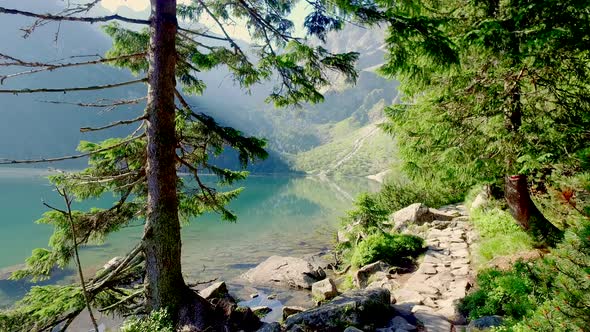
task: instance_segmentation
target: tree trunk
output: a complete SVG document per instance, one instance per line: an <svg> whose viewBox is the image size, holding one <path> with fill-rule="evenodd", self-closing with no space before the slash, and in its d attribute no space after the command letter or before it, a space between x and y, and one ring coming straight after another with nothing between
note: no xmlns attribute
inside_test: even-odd
<svg viewBox="0 0 590 332"><path fill-rule="evenodd" d="M147 179L148 195L147 218L144 233L143 248L146 260L146 295L148 308L152 310L166 308L176 325L192 325L202 330L208 327L209 307L208 303L197 295L184 282L181 269L181 242L177 192L175 116L175 77L176 55L175 41L177 29L176 8L176 0L151 0L151 12L147 111L148 115L147 128Z"/></svg>
<svg viewBox="0 0 590 332"><path fill-rule="evenodd" d="M562 237L563 233L548 220L544 216L531 199L526 175L514 175L505 177L505 197L512 215L522 228L534 237L533 238L538 246L554 246ZM509 95L509 104L504 113L505 127L509 133L510 137L506 145L509 151L506 161L508 172L512 172L516 169L515 162L518 151L522 144L522 138L519 132L522 125L523 112L522 107L520 81L524 72L523 68L519 74L505 82L505 87L506 91ZM518 52L518 43L513 43L514 51Z"/></svg>
<svg viewBox="0 0 590 332"><path fill-rule="evenodd" d="M526 175L506 176L505 187L505 194L506 200L512 215L522 228L533 236L538 245L543 246L547 245L554 246L561 238L563 233L548 220L544 216L538 209L530 197Z"/></svg>

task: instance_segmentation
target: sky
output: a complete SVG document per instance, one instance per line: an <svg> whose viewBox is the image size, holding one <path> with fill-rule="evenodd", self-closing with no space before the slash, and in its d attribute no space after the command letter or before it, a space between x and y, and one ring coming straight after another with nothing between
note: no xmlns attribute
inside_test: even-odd
<svg viewBox="0 0 590 332"><path fill-rule="evenodd" d="M149 0L102 0L100 4L102 7L110 12L115 13L123 10L126 11L130 10L135 12L148 14L150 2ZM302 24L307 11L309 10L308 5L301 2L294 7L292 14L288 17L295 23L295 35L303 36L303 31ZM226 27L226 29L233 37L247 41L251 41L248 32L244 26L237 25L237 26ZM200 23L210 28L214 32L220 34L221 30L216 26L215 22L211 19L204 18ZM177 0L178 5L179 3L190 4L192 0Z"/></svg>
<svg viewBox="0 0 590 332"><path fill-rule="evenodd" d="M137 12L141 12L149 9L149 0L101 0L101 6L106 9L112 12L115 12L122 7L126 7L132 10ZM178 3L186 3L186 4L190 3L190 0L177 0Z"/></svg>

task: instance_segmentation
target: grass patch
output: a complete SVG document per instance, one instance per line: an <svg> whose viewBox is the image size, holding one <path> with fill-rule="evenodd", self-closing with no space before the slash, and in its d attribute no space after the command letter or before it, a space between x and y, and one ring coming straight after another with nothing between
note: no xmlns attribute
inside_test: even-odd
<svg viewBox="0 0 590 332"><path fill-rule="evenodd" d="M534 263L529 263L517 262L511 270L507 271L501 271L493 269L484 270L478 274L477 281L479 289L469 295L460 302L459 309L471 319L475 319L483 316L494 315L499 315L511 320L520 320L525 316L532 313L540 303L546 300L549 296L549 290L553 280L548 278Z"/></svg>
<svg viewBox="0 0 590 332"><path fill-rule="evenodd" d="M506 211L496 208L488 210L476 209L471 212L471 219L476 229L481 237L477 253L479 264L484 264L496 257L510 255L529 250L533 248L533 239L517 225L511 215Z"/></svg>

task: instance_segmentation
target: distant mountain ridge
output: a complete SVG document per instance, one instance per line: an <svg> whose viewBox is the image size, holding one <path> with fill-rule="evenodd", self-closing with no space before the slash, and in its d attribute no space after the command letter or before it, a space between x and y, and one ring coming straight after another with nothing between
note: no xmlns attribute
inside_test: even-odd
<svg viewBox="0 0 590 332"><path fill-rule="evenodd" d="M199 75L209 85L203 96L194 97L189 101L193 107L210 115L224 125L232 126L248 134L267 138L271 157L266 161L253 165L250 169L255 172L278 173L293 171L312 171L297 163L298 156L338 140L340 133L329 128L343 128L342 121L354 124L349 130L356 130L380 120L382 107L391 103L397 95L396 83L383 79L368 69L383 62L382 32L349 26L342 31L329 35L326 47L333 52L356 51L362 53L357 66L361 70L357 86L348 86L338 77L333 78L333 86L325 92L325 102L317 105L306 105L301 109L276 109L263 102L270 90L271 83L254 87L249 95L233 84L222 69ZM113 136L125 136L135 127L121 127L98 133L80 133L79 128L100 125L124 118L133 118L142 112L143 105L132 105L108 111L78 107L71 105L47 103L43 101L92 102L102 98L111 99L136 98L145 95L145 86L138 85L125 88L91 93L0 95L0 158L25 159L73 154L79 140L98 140ZM0 23L3 35L0 39L0 53L17 56L30 60L51 61L76 55L103 54L110 46L110 40L96 26L64 22L60 28L57 44L54 40L57 29L55 23L40 27L26 40L19 29L32 21L21 17L4 15ZM112 83L135 79L130 73L107 66L92 66L66 69L7 80L1 88L65 87ZM3 6L33 10L38 8L38 1L3 0ZM236 167L238 158L229 151L216 160L221 166ZM43 11L56 11L50 2L44 2Z"/></svg>

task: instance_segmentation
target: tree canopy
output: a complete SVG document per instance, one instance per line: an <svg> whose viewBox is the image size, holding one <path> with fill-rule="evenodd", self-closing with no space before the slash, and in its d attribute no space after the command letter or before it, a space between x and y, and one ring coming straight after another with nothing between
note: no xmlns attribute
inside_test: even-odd
<svg viewBox="0 0 590 332"><path fill-rule="evenodd" d="M6 160L3 164L45 162L88 157L88 167L80 172L61 173L50 177L51 182L61 191L83 200L113 193L118 200L109 208L67 212L55 207L38 221L53 225L54 232L49 241L49 248L35 250L24 268L14 274L13 278L45 279L56 268L64 268L71 262L77 246L102 242L109 234L133 223L146 221L143 239L128 255L88 280L86 293L78 286L37 286L10 311L0 313L0 328L9 331L25 328L32 331L52 330L56 325L64 330L85 307L85 295L100 312L115 312L125 315L142 313L166 307L177 324L191 323L201 328L215 324L211 310L182 280L180 261L180 219L187 221L208 211L218 212L225 220L236 221L236 215L225 206L241 189L220 190L202 179L203 174L215 174L221 186L231 185L245 177L248 172L217 167L211 158L229 148L237 151L242 166L267 156L264 139L246 136L237 129L220 125L211 116L193 110L185 96L205 93L206 86L199 78L199 72L223 66L230 72L235 83L246 89L255 84L270 80L277 84L267 98L277 106L297 105L303 102L317 103L323 100L320 90L329 84L328 73L341 73L351 82L357 77L354 65L358 55L354 53L333 54L321 46L310 46L305 39L293 35L294 25L287 17L297 1L214 1L196 0L187 5L178 5L173 1L152 0L152 16L147 20L125 18L119 15L96 17L81 16L99 2L94 1L84 5L73 5L56 14L41 14L0 7L0 13L33 17L36 21L26 29L32 34L37 26L53 22L70 21L91 23L107 22L103 29L114 41L111 49L102 59L80 62L44 63L4 55L2 66L20 68L24 71L2 76L3 81L22 75L27 75L74 66L106 64L131 70L137 79L126 82L81 87L4 90L0 93L47 93L102 90L143 83L148 85L145 113L135 119L126 119L95 128L82 128L83 131L98 131L116 126L136 124L136 129L129 137L112 138L99 142L82 141L78 147L80 155L32 160ZM307 34L324 40L328 31L341 28L342 18L331 14L323 2L317 1L305 20ZM227 25L244 22L252 39L251 46L236 40L227 31ZM113 107L139 102L131 99L115 101L104 106ZM213 34L200 21L212 21L221 34ZM184 28L182 22L197 23L198 28ZM191 177L177 177L177 171L187 171ZM151 27L137 29L127 24ZM90 102L79 106L99 104Z"/></svg>

